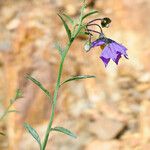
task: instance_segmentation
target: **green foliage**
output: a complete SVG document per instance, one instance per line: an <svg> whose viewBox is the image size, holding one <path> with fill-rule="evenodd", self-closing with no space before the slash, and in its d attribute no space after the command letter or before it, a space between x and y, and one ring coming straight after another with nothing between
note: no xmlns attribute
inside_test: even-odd
<svg viewBox="0 0 150 150"><path fill-rule="evenodd" d="M2 132L0 132L0 135L4 136L6 135Z"/></svg>
<svg viewBox="0 0 150 150"><path fill-rule="evenodd" d="M8 113L13 113L11 112L19 113L19 111L15 110L8 110Z"/></svg>
<svg viewBox="0 0 150 150"><path fill-rule="evenodd" d="M79 76L74 76L66 80L60 84L60 86L64 84L65 83L76 80L78 80L90 78L95 78L95 76L91 75L81 75Z"/></svg>
<svg viewBox="0 0 150 150"><path fill-rule="evenodd" d="M51 131L54 131L61 132L74 138L77 138L77 136L69 130L65 128L61 127L54 127L56 128L51 128Z"/></svg>
<svg viewBox="0 0 150 150"><path fill-rule="evenodd" d="M82 25L80 29L80 33L79 31L78 35L85 35L85 36L89 35L86 31L85 33L86 29L85 31L86 26L84 25Z"/></svg>
<svg viewBox="0 0 150 150"><path fill-rule="evenodd" d="M63 53L63 49L58 42L56 44L55 42L55 47L58 51L62 59Z"/></svg>
<svg viewBox="0 0 150 150"><path fill-rule="evenodd" d="M15 99L18 99L24 97L21 95L23 95L22 91L19 89L17 89Z"/></svg>
<svg viewBox="0 0 150 150"><path fill-rule="evenodd" d="M40 147L41 150L41 146L42 147L40 138L36 130L29 125L30 124L24 123L24 126L26 129L38 143Z"/></svg>
<svg viewBox="0 0 150 150"><path fill-rule="evenodd" d="M18 89L16 92L16 94L14 98L10 100L10 104L8 106L5 110L3 114L0 118L0 122L8 113L17 112L19 111L15 110L10 110L11 106L20 98L22 98L22 94L21 90Z"/></svg>
<svg viewBox="0 0 150 150"><path fill-rule="evenodd" d="M81 8L80 19L85 15L83 14L85 9L87 6L84 1L83 4Z"/></svg>
<svg viewBox="0 0 150 150"><path fill-rule="evenodd" d="M17 99L24 97L22 95L24 94L22 92L19 88L18 90L17 88L16 93L14 98L10 100L10 104L12 105L16 100L19 100Z"/></svg>
<svg viewBox="0 0 150 150"><path fill-rule="evenodd" d="M65 28L66 32L68 36L69 41L71 41L71 32L67 24L61 15L58 14L58 15L62 21Z"/></svg>
<svg viewBox="0 0 150 150"><path fill-rule="evenodd" d="M73 19L69 16L67 14L63 13L63 16L66 17L69 22L73 25L74 25L74 23Z"/></svg>
<svg viewBox="0 0 150 150"><path fill-rule="evenodd" d="M92 10L92 11L86 14L82 17L82 21L83 20L88 17L94 14L98 13L99 12L95 10Z"/></svg>
<svg viewBox="0 0 150 150"><path fill-rule="evenodd" d="M51 101L51 99L52 97L49 91L45 88L44 87L40 82L31 76L29 75L27 75L27 79L31 80L31 81L39 87L47 96Z"/></svg>
<svg viewBox="0 0 150 150"><path fill-rule="evenodd" d="M20 98L22 98L22 93L20 89L19 88L16 92L16 93L13 99L10 100L10 104L8 106L5 110L1 117L0 116L0 121L4 119L3 118L9 113L18 112L17 110L10 110L10 109L15 102ZM6 135L2 132L0 132L0 135L4 135L2 136Z"/></svg>

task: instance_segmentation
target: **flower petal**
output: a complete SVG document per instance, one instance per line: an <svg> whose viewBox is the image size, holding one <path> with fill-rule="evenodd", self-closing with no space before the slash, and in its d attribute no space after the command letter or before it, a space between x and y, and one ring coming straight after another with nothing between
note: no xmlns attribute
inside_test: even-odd
<svg viewBox="0 0 150 150"><path fill-rule="evenodd" d="M110 59L108 60L112 59L117 65L119 61L119 60L121 57L122 53L117 51L116 50L112 44L113 43L111 43L107 45L103 50L101 54L101 57L100 57L103 61L105 63L104 61L108 61L106 60ZM106 67L106 64L105 65Z"/></svg>
<svg viewBox="0 0 150 150"><path fill-rule="evenodd" d="M102 52L100 56L100 57L104 63L106 68L106 66L107 66L111 58L112 59L115 61L117 57L117 54L112 51L114 50L111 50L111 48L109 46L108 44L107 47L106 45Z"/></svg>
<svg viewBox="0 0 150 150"><path fill-rule="evenodd" d="M119 55L118 53L116 60L115 58L115 62L118 66L118 63L121 57L121 52Z"/></svg>
<svg viewBox="0 0 150 150"><path fill-rule="evenodd" d="M103 39L99 39L91 43L90 49L94 47L100 46L104 44L105 44L105 40Z"/></svg>
<svg viewBox="0 0 150 150"><path fill-rule="evenodd" d="M115 57L115 55L117 55L112 48L108 45L106 46L105 47L102 52L101 55L102 57L106 58L110 58L114 59L118 56Z"/></svg>
<svg viewBox="0 0 150 150"><path fill-rule="evenodd" d="M120 44L114 41L111 43L111 44L117 52L119 52L124 55L127 55L126 50L127 52L127 48Z"/></svg>
<svg viewBox="0 0 150 150"><path fill-rule="evenodd" d="M104 63L104 64L106 68L110 60L110 58L105 58L102 56L100 56L100 57Z"/></svg>

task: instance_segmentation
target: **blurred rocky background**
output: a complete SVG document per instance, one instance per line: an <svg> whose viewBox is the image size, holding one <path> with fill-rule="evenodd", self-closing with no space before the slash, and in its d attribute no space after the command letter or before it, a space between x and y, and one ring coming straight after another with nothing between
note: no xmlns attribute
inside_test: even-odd
<svg viewBox="0 0 150 150"><path fill-rule="evenodd" d="M59 94L55 119L54 124L68 128L78 135L78 138L74 140L67 136L59 133L51 133L49 140L47 150L150 150L150 49L149 51L150 43L150 21L149 17L150 9L150 0L88 0L88 5L87 12L91 9L95 9L99 10L99 14L91 17L91 19L97 17L108 17L112 19L111 28L104 30L107 36L123 44L128 48L129 60L122 58L118 66L111 62L106 69L99 58L100 48L96 48L89 53L85 53L83 49L86 39L79 37L72 46L65 63L62 80L67 78L71 75L96 75L96 79L90 79L79 81L73 81L61 87ZM51 105L44 94L30 81L26 79L26 75L30 74L38 80L53 93L54 88L57 75L58 66L60 61L58 53L54 47L54 43L59 40L64 45L67 38L62 24L57 15L57 13L65 12L74 18L78 17L81 5L80 0L0 0L0 103L0 114L2 114L9 101L14 95L17 88L20 88L23 92L23 98L18 101L14 107L20 112L8 115L0 124L0 131L6 132L7 136L0 136L0 150L37 150L38 146L32 137L23 129L23 123L27 122L31 125L36 128L41 137L43 138L51 109Z"/></svg>

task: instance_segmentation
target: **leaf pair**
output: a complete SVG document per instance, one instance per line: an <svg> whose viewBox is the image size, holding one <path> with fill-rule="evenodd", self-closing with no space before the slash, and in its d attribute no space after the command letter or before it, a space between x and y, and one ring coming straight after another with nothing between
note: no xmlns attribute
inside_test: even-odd
<svg viewBox="0 0 150 150"><path fill-rule="evenodd" d="M72 39L72 33L68 25L64 19L59 13L58 15L60 18L65 28L69 41L70 43ZM81 28L85 25L82 25L82 21L89 16L94 14L99 12L94 10L84 15L82 14L85 8L85 6L81 9L83 9L81 12ZM69 16L63 13L63 15L75 28L76 24L78 27L78 21L75 25L75 21ZM58 43L56 44L55 45L55 46L59 53L62 58L63 53L63 49Z"/></svg>
<svg viewBox="0 0 150 150"><path fill-rule="evenodd" d="M40 137L36 130L28 124L26 123L24 123L24 126L28 132L32 135L32 137L36 140L40 147L40 149L42 149L42 145ZM69 130L65 128L61 127L53 127L55 128L50 128L52 129L48 132L53 131L55 131L63 133L70 136L70 137L77 138L77 136ZM4 134L2 133L0 132L0 134Z"/></svg>
<svg viewBox="0 0 150 150"><path fill-rule="evenodd" d="M69 27L66 22L60 14L58 14L58 15L62 21L68 36L69 41L70 41L72 37L71 36L71 29L70 31ZM82 16L81 17L81 21L82 21L89 16L94 14L99 12L95 10L92 10L92 11ZM73 25L74 25L74 20L69 16L65 14L62 15L65 16L69 22ZM77 24L78 24L78 23L77 22Z"/></svg>

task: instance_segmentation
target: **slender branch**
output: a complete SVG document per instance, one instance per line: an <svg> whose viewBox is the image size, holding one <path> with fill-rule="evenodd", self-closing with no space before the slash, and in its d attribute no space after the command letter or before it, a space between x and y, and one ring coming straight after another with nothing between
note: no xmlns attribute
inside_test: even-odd
<svg viewBox="0 0 150 150"><path fill-rule="evenodd" d="M12 105L13 104L9 104L9 105L6 109L3 114L0 118L0 121L3 120L4 116L5 117L9 110Z"/></svg>
<svg viewBox="0 0 150 150"><path fill-rule="evenodd" d="M87 30L89 26L95 26L99 27L101 33L103 33L101 26L95 23L93 24L87 24L86 26Z"/></svg>
<svg viewBox="0 0 150 150"><path fill-rule="evenodd" d="M10 109L12 106L17 100L18 99L22 97L22 94L20 90L17 90L16 93L15 97L12 99L11 99L9 104L0 118L0 121L3 120L3 119L7 114L8 113L10 112Z"/></svg>
<svg viewBox="0 0 150 150"><path fill-rule="evenodd" d="M102 21L104 19L100 18L99 18L92 20L86 24L90 24L96 21Z"/></svg>
<svg viewBox="0 0 150 150"><path fill-rule="evenodd" d="M96 33L100 35L102 33L94 30L88 29L87 30L88 32L92 32Z"/></svg>

